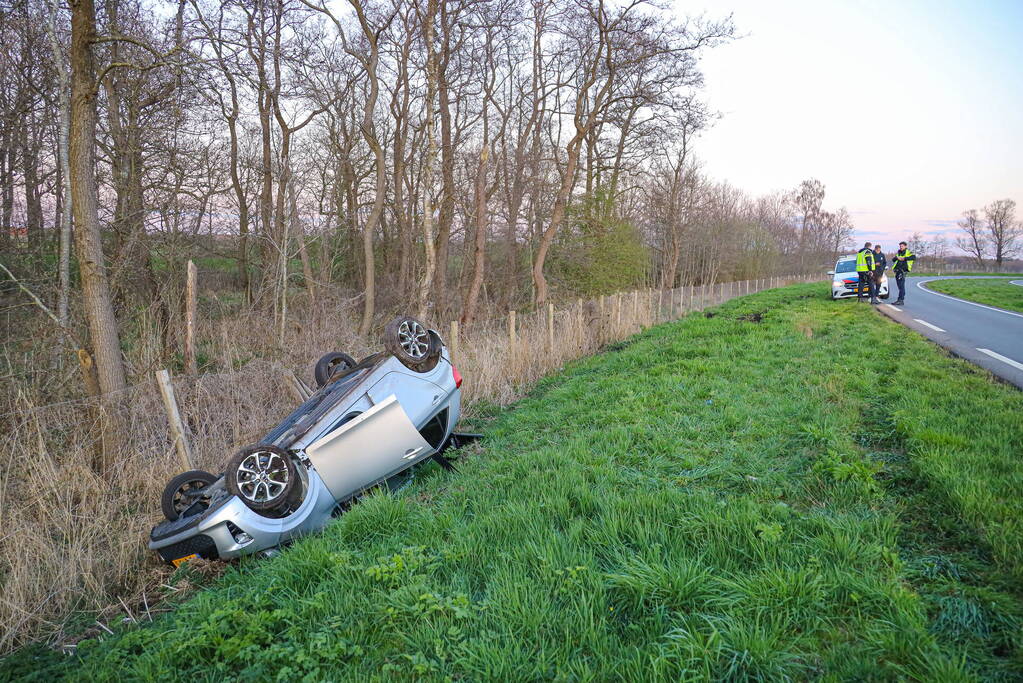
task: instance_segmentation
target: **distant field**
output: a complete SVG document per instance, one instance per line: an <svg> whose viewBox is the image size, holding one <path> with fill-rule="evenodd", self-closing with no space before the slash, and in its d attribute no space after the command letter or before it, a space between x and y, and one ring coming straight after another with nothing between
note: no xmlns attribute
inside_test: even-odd
<svg viewBox="0 0 1023 683"><path fill-rule="evenodd" d="M1011 277L1004 280L954 280L940 280L928 282L925 286L935 291L971 301L1010 310L1023 312L1023 286L1010 284ZM1023 276L1018 276L1014 279L1023 279Z"/></svg>
<svg viewBox="0 0 1023 683"><path fill-rule="evenodd" d="M429 680L922 680L1017 679L1023 675L1023 467L1017 445L1023 442L1023 396L866 307L832 305L817 283L759 293L648 331L629 344L571 365L510 410L493 410L478 425L488 436L484 447L461 458L458 475L433 468L397 497L375 496L341 517L322 534L297 543L275 560L241 562L216 584L151 624L82 644L73 659L37 647L0 662L0 678L118 680L365 680L422 678Z"/></svg>

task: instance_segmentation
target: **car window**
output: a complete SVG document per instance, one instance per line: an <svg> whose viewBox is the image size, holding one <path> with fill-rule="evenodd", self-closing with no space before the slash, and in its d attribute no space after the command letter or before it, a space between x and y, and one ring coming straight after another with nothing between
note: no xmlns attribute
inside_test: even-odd
<svg viewBox="0 0 1023 683"><path fill-rule="evenodd" d="M835 269L836 273L855 272L856 268L856 263L855 259L845 259L837 262Z"/></svg>

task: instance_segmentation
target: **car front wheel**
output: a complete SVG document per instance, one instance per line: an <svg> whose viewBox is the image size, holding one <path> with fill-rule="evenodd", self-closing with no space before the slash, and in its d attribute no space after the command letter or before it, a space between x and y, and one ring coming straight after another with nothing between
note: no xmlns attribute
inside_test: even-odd
<svg viewBox="0 0 1023 683"><path fill-rule="evenodd" d="M278 447L266 445L254 445L239 450L229 461L225 472L226 486L229 492L238 497L251 509L258 512L274 510L284 505L297 485L298 475L292 456L286 451Z"/></svg>

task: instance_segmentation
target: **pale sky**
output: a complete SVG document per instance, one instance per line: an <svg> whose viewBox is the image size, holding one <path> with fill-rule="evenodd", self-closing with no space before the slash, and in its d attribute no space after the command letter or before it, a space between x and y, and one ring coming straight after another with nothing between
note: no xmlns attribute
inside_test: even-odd
<svg viewBox="0 0 1023 683"><path fill-rule="evenodd" d="M847 206L855 222L857 239L881 240L885 247L917 231L929 236L944 230L951 237L962 211L1005 198L1017 200L1017 216L1023 219L1023 0L728 0L711 4L708 0L681 0L680 11L717 17L732 11L741 39L708 52L703 63L709 104L724 117L697 141L696 153L709 175L755 194L794 188L803 178L816 177L826 185L825 209Z"/></svg>

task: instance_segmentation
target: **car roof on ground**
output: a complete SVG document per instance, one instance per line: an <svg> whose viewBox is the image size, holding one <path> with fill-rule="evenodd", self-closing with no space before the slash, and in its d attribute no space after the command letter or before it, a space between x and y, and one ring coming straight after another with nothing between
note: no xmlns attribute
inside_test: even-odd
<svg viewBox="0 0 1023 683"><path fill-rule="evenodd" d="M325 414L347 398L374 369L392 356L385 352L379 352L362 360L354 367L332 378L264 437L258 443L274 445L285 448L299 438Z"/></svg>

